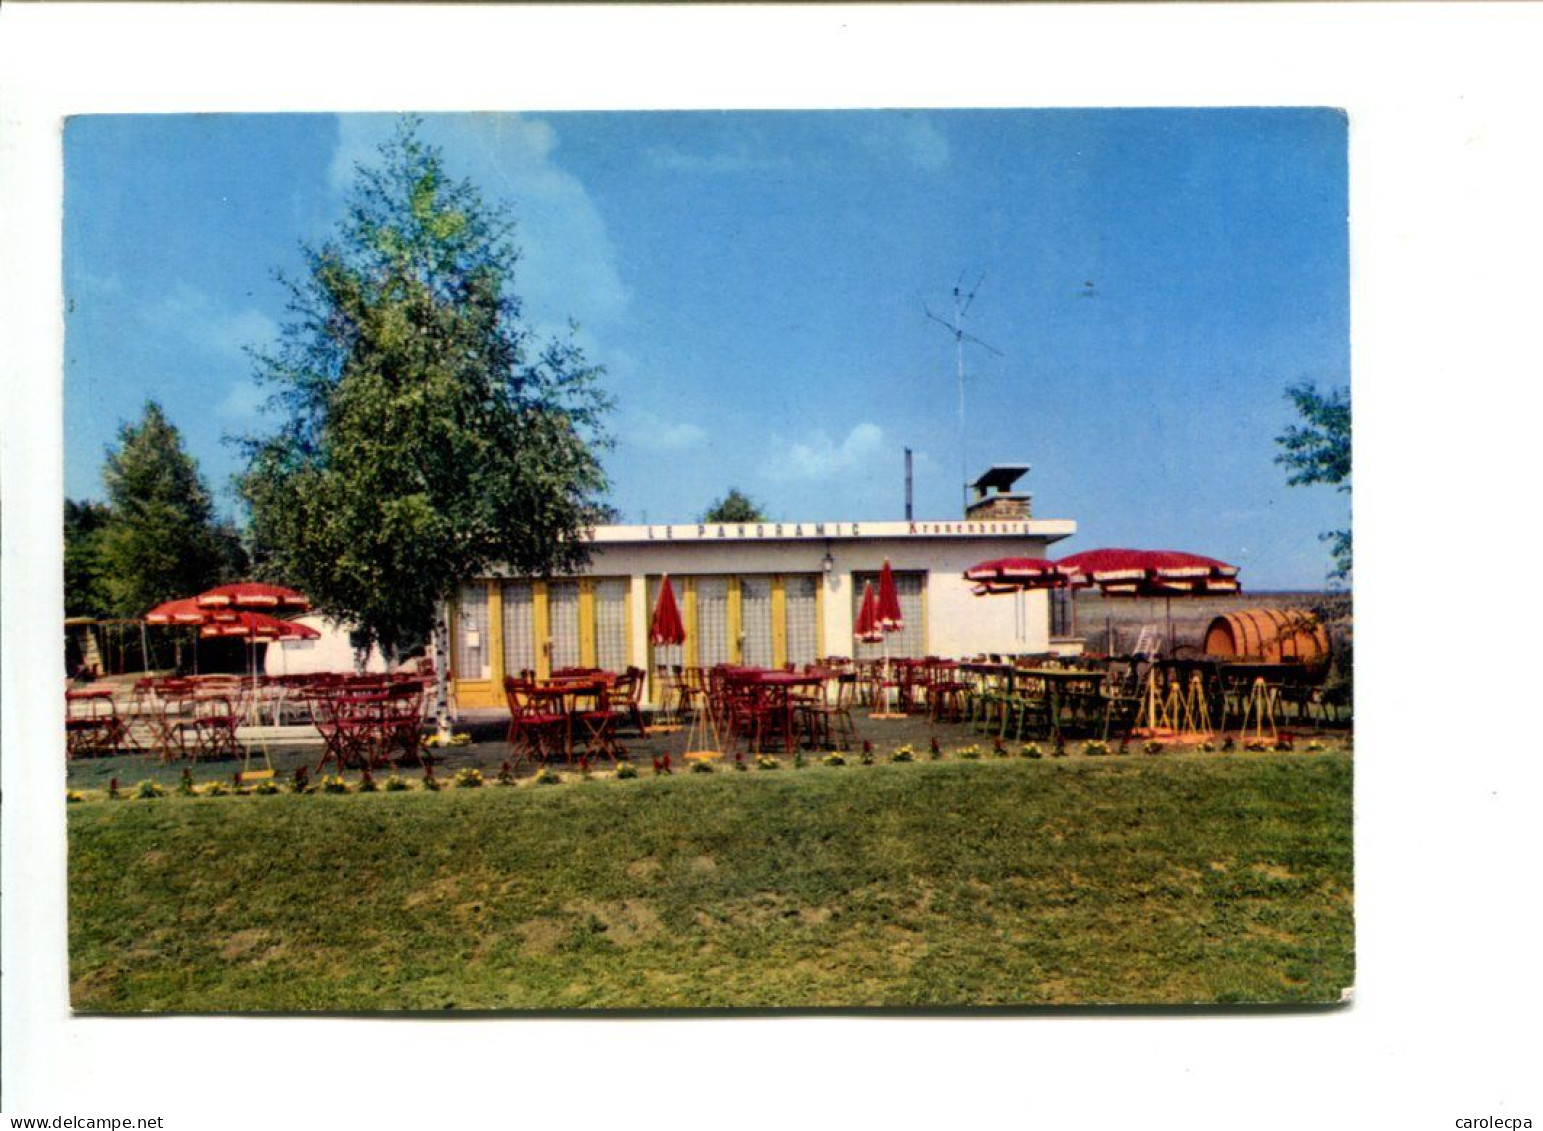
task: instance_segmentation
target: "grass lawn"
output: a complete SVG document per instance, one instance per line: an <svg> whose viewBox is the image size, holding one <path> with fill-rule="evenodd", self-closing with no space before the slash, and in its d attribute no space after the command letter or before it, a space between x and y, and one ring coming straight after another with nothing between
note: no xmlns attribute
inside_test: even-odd
<svg viewBox="0 0 1543 1131"><path fill-rule="evenodd" d="M1351 756L1338 752L999 759L698 774L404 793L96 801L69 807L69 923L73 1005L83 1011L140 1011L940 1006L1022 1004L1334 1001L1353 980Z"/></svg>

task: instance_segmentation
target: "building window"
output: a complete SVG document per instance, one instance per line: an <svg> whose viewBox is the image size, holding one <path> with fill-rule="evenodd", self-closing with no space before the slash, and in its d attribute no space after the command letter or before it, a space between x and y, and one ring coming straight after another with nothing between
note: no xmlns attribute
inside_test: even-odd
<svg viewBox="0 0 1543 1131"><path fill-rule="evenodd" d="M785 581L786 603L786 661L799 666L811 664L818 658L820 648L817 632L820 577L808 575L789 576Z"/></svg>
<svg viewBox="0 0 1543 1131"><path fill-rule="evenodd" d="M650 644L651 664L655 667L662 665L670 668L684 667L684 645L663 646ZM651 627L653 612L658 606L661 581L660 577L651 577L648 581L648 615ZM685 622L684 591L681 578L672 578L671 585L678 611L682 614L683 625L689 634L691 626Z"/></svg>
<svg viewBox="0 0 1543 1131"><path fill-rule="evenodd" d="M1050 635L1054 638L1065 638L1073 636L1075 632L1074 601L1073 591L1064 589L1050 591Z"/></svg>
<svg viewBox="0 0 1543 1131"><path fill-rule="evenodd" d="M596 666L606 671L621 672L630 664L627 645L627 598L629 583L627 579L610 578L597 580L594 588L596 645L595 650Z"/></svg>
<svg viewBox="0 0 1543 1131"><path fill-rule="evenodd" d="M579 583L575 580L548 582L547 589L549 637L551 641L551 671L581 666L580 618L579 613Z"/></svg>
<svg viewBox="0 0 1543 1131"><path fill-rule="evenodd" d="M742 577L740 581L740 608L742 641L741 664L769 669L774 663L772 601L772 587L770 577Z"/></svg>
<svg viewBox="0 0 1543 1131"><path fill-rule="evenodd" d="M897 658L919 658L927 654L923 621L923 596L926 572L894 571L893 575L901 608L903 625L899 631L888 633L882 642L865 643L854 640L854 657L858 659ZM880 575L876 573L853 573L853 594L852 617L855 625L860 608L865 583L870 583L877 593Z"/></svg>
<svg viewBox="0 0 1543 1131"><path fill-rule="evenodd" d="M534 609L533 590L529 581L504 582L502 589L502 602L504 671L508 675L518 677L525 672L534 672L537 667L537 651L534 636Z"/></svg>
<svg viewBox="0 0 1543 1131"><path fill-rule="evenodd" d="M453 663L458 679L491 679L488 631L488 589L485 583L473 583L462 587L455 615L453 629L454 647Z"/></svg>
<svg viewBox="0 0 1543 1131"><path fill-rule="evenodd" d="M728 579L724 577L701 577L696 580L696 626L698 662L703 668L731 662L733 654L728 631Z"/></svg>

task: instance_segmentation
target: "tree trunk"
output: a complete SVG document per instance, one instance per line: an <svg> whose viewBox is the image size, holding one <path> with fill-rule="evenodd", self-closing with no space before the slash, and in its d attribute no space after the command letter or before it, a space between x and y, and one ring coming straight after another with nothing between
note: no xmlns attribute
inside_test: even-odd
<svg viewBox="0 0 1543 1131"><path fill-rule="evenodd" d="M441 601L433 632L433 650L435 681L435 712L437 733L442 742L448 741L451 735L451 722L449 709L448 660L449 647L448 602Z"/></svg>

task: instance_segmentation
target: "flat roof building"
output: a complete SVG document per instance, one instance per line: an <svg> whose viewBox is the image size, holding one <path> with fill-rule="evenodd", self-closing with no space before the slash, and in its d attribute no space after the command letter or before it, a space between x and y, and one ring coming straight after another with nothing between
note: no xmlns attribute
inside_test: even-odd
<svg viewBox="0 0 1543 1131"><path fill-rule="evenodd" d="M958 658L984 653L1027 653L1052 651L1050 600L1045 591L981 600L961 574L983 559L1010 556L1045 557L1047 546L1076 533L1073 520L1031 518L1028 495L1006 492L1027 467L1015 464L1007 473L995 468L977 482L978 498L964 520L708 523L601 526L592 531L591 563L579 577L544 579L493 575L464 587L451 617L452 674L461 706L503 706L502 679L528 669L543 677L561 667L642 668L651 673L658 664L697 666L731 663L761 666L802 665L824 656L938 656ZM894 572L905 624L881 645L856 642L853 625L865 580L876 580L886 558ZM687 634L683 645L664 649L649 644L649 622L663 574L671 578Z"/></svg>

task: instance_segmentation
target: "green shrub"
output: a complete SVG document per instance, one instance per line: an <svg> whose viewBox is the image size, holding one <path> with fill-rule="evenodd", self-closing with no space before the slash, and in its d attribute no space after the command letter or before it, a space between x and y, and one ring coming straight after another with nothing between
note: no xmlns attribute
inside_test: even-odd
<svg viewBox="0 0 1543 1131"><path fill-rule="evenodd" d="M1039 759L1043 757L1043 753L1040 747L1034 743L1025 744L1020 752L1023 757L1031 759Z"/></svg>
<svg viewBox="0 0 1543 1131"><path fill-rule="evenodd" d="M455 773L453 781L456 788L481 788L484 784L484 779L480 769L473 767L464 767Z"/></svg>
<svg viewBox="0 0 1543 1131"><path fill-rule="evenodd" d="M983 756L983 751L978 744L972 744L958 749L955 753L957 757L967 760L980 760Z"/></svg>
<svg viewBox="0 0 1543 1131"><path fill-rule="evenodd" d="M183 767L177 789L177 793L181 796L191 796L195 795L196 789L190 770Z"/></svg>
<svg viewBox="0 0 1543 1131"><path fill-rule="evenodd" d="M913 747L909 744L903 744L892 752L890 756L890 761L895 763L906 762L913 762L915 759L915 752Z"/></svg>
<svg viewBox="0 0 1543 1131"><path fill-rule="evenodd" d="M395 792L406 791L410 789L409 783L398 774L393 773L386 780L383 787L386 792Z"/></svg>
<svg viewBox="0 0 1543 1131"><path fill-rule="evenodd" d="M230 792L230 788L223 783L218 781L212 781L202 790L202 795L208 797L218 797L227 796Z"/></svg>
<svg viewBox="0 0 1543 1131"><path fill-rule="evenodd" d="M1097 740L1086 742L1083 748L1083 753L1088 756L1106 756L1111 753L1111 749L1107 742Z"/></svg>
<svg viewBox="0 0 1543 1131"><path fill-rule="evenodd" d="M153 780L147 779L139 782L135 789L134 796L140 799L153 799L167 796L166 789Z"/></svg>
<svg viewBox="0 0 1543 1131"><path fill-rule="evenodd" d="M365 767L362 771L360 780L357 788L359 792L364 793L377 791L378 787L369 768Z"/></svg>
<svg viewBox="0 0 1543 1131"><path fill-rule="evenodd" d="M697 759L692 761L690 773L710 773L714 772L714 767L709 759Z"/></svg>
<svg viewBox="0 0 1543 1131"><path fill-rule="evenodd" d="M496 778L497 783L504 786L513 785L515 782L515 775L511 764L508 760L504 760L501 765Z"/></svg>
<svg viewBox="0 0 1543 1131"><path fill-rule="evenodd" d="M84 795L78 791L66 789L66 803L80 803L85 800Z"/></svg>
<svg viewBox="0 0 1543 1131"><path fill-rule="evenodd" d="M845 758L839 751L832 751L826 755L823 759L824 764L828 766L845 766L847 763Z"/></svg>
<svg viewBox="0 0 1543 1131"><path fill-rule="evenodd" d="M1163 749L1163 745L1156 741L1147 741L1142 748L1143 752L1150 755L1162 753Z"/></svg>
<svg viewBox="0 0 1543 1131"><path fill-rule="evenodd" d="M757 768L764 771L775 770L780 769L781 765L776 757L768 755L759 755L756 760Z"/></svg>
<svg viewBox="0 0 1543 1131"><path fill-rule="evenodd" d="M260 795L274 795L281 792L280 788L276 781L269 779L261 779L253 787L253 793Z"/></svg>
<svg viewBox="0 0 1543 1131"><path fill-rule="evenodd" d="M322 779L321 788L324 793L335 794L344 794L350 792L348 785L341 775L330 775Z"/></svg>
<svg viewBox="0 0 1543 1131"><path fill-rule="evenodd" d="M539 785L558 785L562 783L562 777L544 764L541 769L535 776L534 781Z"/></svg>
<svg viewBox="0 0 1543 1131"><path fill-rule="evenodd" d="M614 776L618 779L636 779L638 775L637 767L629 761L622 761L617 764Z"/></svg>

